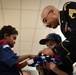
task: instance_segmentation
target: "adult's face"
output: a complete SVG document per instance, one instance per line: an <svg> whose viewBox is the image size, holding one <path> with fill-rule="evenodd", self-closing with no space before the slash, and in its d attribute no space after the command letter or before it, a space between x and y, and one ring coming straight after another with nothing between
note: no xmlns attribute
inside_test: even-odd
<svg viewBox="0 0 76 75"><path fill-rule="evenodd" d="M43 12L41 16L42 21L45 26L51 28L55 29L59 24L58 18L58 14L55 12L51 10L50 9L47 13Z"/></svg>

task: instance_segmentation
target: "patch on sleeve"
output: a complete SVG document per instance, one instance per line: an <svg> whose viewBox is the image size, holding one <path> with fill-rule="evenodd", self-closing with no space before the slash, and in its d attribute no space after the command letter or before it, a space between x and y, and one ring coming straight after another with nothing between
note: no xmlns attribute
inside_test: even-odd
<svg viewBox="0 0 76 75"><path fill-rule="evenodd" d="M9 45L4 45L3 48L9 47Z"/></svg>

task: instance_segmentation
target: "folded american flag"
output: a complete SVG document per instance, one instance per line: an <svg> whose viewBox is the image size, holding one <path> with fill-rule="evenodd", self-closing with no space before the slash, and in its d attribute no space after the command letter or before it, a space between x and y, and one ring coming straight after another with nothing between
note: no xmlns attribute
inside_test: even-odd
<svg viewBox="0 0 76 75"><path fill-rule="evenodd" d="M41 65L42 66L45 61L50 62L54 62L56 64L60 62L60 55L51 56L42 54L39 54L35 59L29 60L27 61L29 65L27 66L37 67L35 66ZM30 64L29 62L30 60Z"/></svg>

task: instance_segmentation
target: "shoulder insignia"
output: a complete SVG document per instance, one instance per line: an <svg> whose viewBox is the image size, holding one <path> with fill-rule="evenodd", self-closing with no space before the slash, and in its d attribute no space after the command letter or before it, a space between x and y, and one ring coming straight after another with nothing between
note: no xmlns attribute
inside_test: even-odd
<svg viewBox="0 0 76 75"><path fill-rule="evenodd" d="M4 45L3 48L9 47L9 45Z"/></svg>
<svg viewBox="0 0 76 75"><path fill-rule="evenodd" d="M66 2L63 7L64 11L66 11L66 6L72 2Z"/></svg>
<svg viewBox="0 0 76 75"><path fill-rule="evenodd" d="M73 14L76 14L76 9L69 9L69 17L70 15L71 19L74 19L76 16L73 16Z"/></svg>

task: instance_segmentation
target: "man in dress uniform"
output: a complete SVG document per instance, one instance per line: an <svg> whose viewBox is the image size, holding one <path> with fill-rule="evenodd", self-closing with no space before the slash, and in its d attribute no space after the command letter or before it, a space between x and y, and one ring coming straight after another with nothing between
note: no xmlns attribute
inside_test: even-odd
<svg viewBox="0 0 76 75"><path fill-rule="evenodd" d="M57 46L53 48L55 49L45 48L41 51L38 53L43 53L47 55L51 55L53 50L53 53L57 53L60 54L62 63L69 67L71 67L71 66L75 61L76 63L76 2L66 2L63 7L63 9L64 10L60 11L58 9L51 5L45 7L42 12L41 15L42 22L43 22L46 27L53 28L53 29L57 28L58 25L60 25L61 30L63 34L66 38L63 42L60 42L62 43Z"/></svg>

